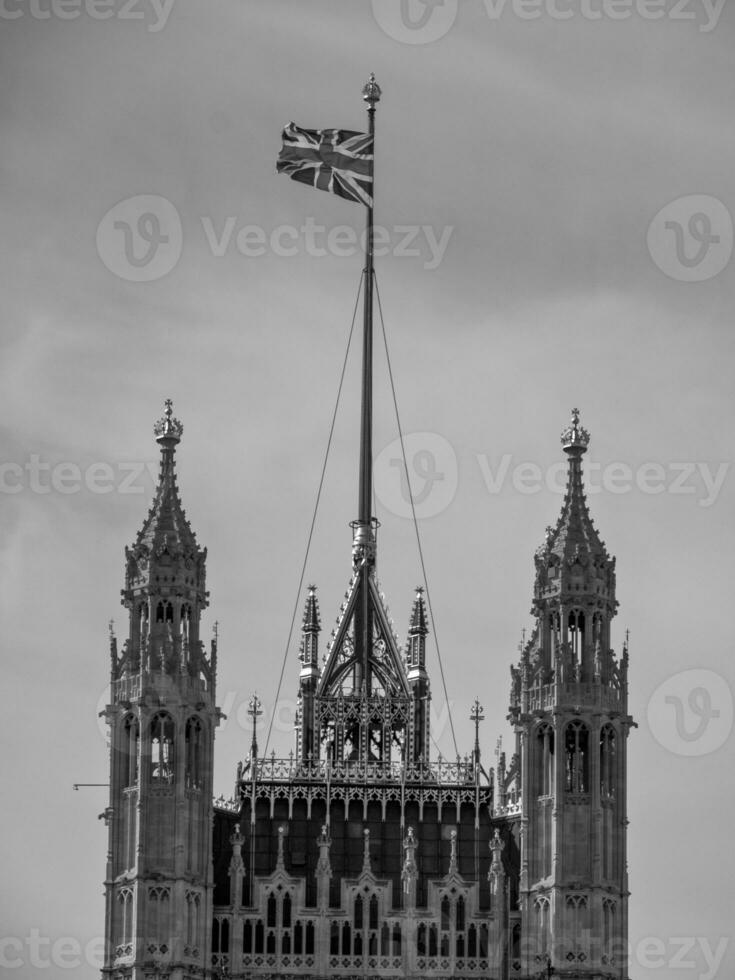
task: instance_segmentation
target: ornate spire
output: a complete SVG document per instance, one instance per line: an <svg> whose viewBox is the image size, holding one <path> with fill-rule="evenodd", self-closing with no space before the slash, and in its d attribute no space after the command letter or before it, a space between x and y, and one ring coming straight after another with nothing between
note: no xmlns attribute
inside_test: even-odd
<svg viewBox="0 0 735 980"><path fill-rule="evenodd" d="M535 556L537 570L534 603L556 596L603 595L614 600L614 559L610 557L589 513L584 487L581 461L590 441L589 432L580 425L579 409L572 410L570 425L561 434L562 447L569 460L566 489L561 513L554 527L547 527L544 540Z"/></svg>
<svg viewBox="0 0 735 980"><path fill-rule="evenodd" d="M302 623L302 630L303 634L320 632L321 626L318 604L316 597L316 591L317 587L314 585L309 585L307 599L305 606Z"/></svg>
<svg viewBox="0 0 735 980"><path fill-rule="evenodd" d="M448 873L448 877L458 874L457 851L457 834L456 830L452 830L450 836L450 859Z"/></svg>
<svg viewBox="0 0 735 980"><path fill-rule="evenodd" d="M191 557L200 550L180 500L175 471L175 449L183 434L183 424L173 416L172 400L166 399L164 416L154 424L154 435L161 448L161 459L158 483L154 500L142 528L137 537L135 548L143 546L153 553L165 549L171 554L177 553L185 557Z"/></svg>
<svg viewBox="0 0 735 980"><path fill-rule="evenodd" d="M370 853L370 831L366 827L363 832L364 844L363 865L362 870L362 874L372 874L371 858Z"/></svg>
<svg viewBox="0 0 735 980"><path fill-rule="evenodd" d="M213 650L212 661L207 661L199 635L201 613L208 605L206 586L206 549L200 548L182 507L176 480L174 455L183 432L182 423L173 416L173 404L168 399L163 417L154 425L154 434L161 449L160 471L153 503L132 547L126 548L125 587L122 591L122 603L130 610L130 631L127 643L126 669L156 671L169 676L178 673L196 677L204 670L208 683L213 683L216 659Z"/></svg>
<svg viewBox="0 0 735 980"><path fill-rule="evenodd" d="M426 636L428 632L425 602L423 596L424 590L422 586L417 586L409 626L409 636L416 635Z"/></svg>

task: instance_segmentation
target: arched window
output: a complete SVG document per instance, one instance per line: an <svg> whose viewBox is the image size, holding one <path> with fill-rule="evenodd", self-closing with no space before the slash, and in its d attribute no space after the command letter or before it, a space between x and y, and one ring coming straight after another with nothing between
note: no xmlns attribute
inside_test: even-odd
<svg viewBox="0 0 735 980"><path fill-rule="evenodd" d="M521 949L521 927L520 923L515 923L512 928L511 941L511 957L512 961L520 961Z"/></svg>
<svg viewBox="0 0 735 980"><path fill-rule="evenodd" d="M355 899L354 908L354 928L357 930L363 928L363 902L362 898L359 894Z"/></svg>
<svg viewBox="0 0 735 980"><path fill-rule="evenodd" d="M168 887L162 886L154 886L148 888L148 897L150 913L149 919L152 937L158 944L165 944L170 934L169 914L170 904L170 891Z"/></svg>
<svg viewBox="0 0 735 980"><path fill-rule="evenodd" d="M132 918L133 894L131 888L122 888L118 893L117 898L120 906L119 919L120 924L119 929L120 944L127 947L132 941ZM123 950L121 955L127 955L127 951Z"/></svg>
<svg viewBox="0 0 735 980"><path fill-rule="evenodd" d="M587 934L588 926L588 901L586 896L582 895L567 895L565 899L565 903L567 911L567 920L570 924L569 940L575 943L574 952L578 951L580 943Z"/></svg>
<svg viewBox="0 0 735 980"><path fill-rule="evenodd" d="M539 951L542 955L548 953L549 949L549 920L550 906L549 899L545 896L537 896L534 902L534 906L536 913L536 933L538 937L539 947Z"/></svg>
<svg viewBox="0 0 735 980"><path fill-rule="evenodd" d="M139 726L138 719L130 715L125 718L123 729L123 774L124 786L129 787L136 785L138 781Z"/></svg>
<svg viewBox="0 0 735 980"><path fill-rule="evenodd" d="M616 933L616 904L614 900L606 897L603 901L603 928L602 963L609 965L616 965L615 959L616 945L617 940Z"/></svg>
<svg viewBox="0 0 735 980"><path fill-rule="evenodd" d="M292 901L289 893L285 893L283 900L282 923L283 928L291 928L291 917Z"/></svg>
<svg viewBox="0 0 735 980"><path fill-rule="evenodd" d="M200 916L201 901L199 893L192 891L187 891L185 896L186 900L187 917L186 934L186 943L188 947L196 947L199 938Z"/></svg>
<svg viewBox="0 0 735 980"><path fill-rule="evenodd" d="M186 759L185 770L186 788L200 789L202 782L202 723L198 718L192 717L186 721L185 738Z"/></svg>
<svg viewBox="0 0 735 980"><path fill-rule="evenodd" d="M252 953L253 949L252 945L253 941L253 932L251 920L245 920L243 935L243 952L247 954Z"/></svg>
<svg viewBox="0 0 735 980"><path fill-rule="evenodd" d="M168 713L159 713L153 717L150 728L151 738L151 779L158 781L171 783L174 779L174 721Z"/></svg>
<svg viewBox="0 0 735 980"><path fill-rule="evenodd" d="M269 895L267 902L267 927L276 927L277 904L275 895L271 892Z"/></svg>
<svg viewBox="0 0 735 980"><path fill-rule="evenodd" d="M181 606L180 617L180 630L181 634L184 639L188 638L191 618L191 608L187 603Z"/></svg>
<svg viewBox="0 0 735 980"><path fill-rule="evenodd" d="M378 900L374 893L371 897L369 905L369 929L378 929Z"/></svg>
<svg viewBox="0 0 735 980"><path fill-rule="evenodd" d="M536 735L535 771L536 781L536 796L548 796L553 795L554 747L554 733L551 725L544 723L538 727Z"/></svg>
<svg viewBox="0 0 735 980"><path fill-rule="evenodd" d="M449 898L445 895L441 902L441 928L443 931L450 929L450 905Z"/></svg>
<svg viewBox="0 0 735 980"><path fill-rule="evenodd" d="M611 799L615 796L616 770L616 736L614 727L610 724L603 726L600 735L600 791L603 798Z"/></svg>
<svg viewBox="0 0 735 980"><path fill-rule="evenodd" d="M460 896L457 900L456 911L456 930L465 930L465 902L464 897Z"/></svg>
<svg viewBox="0 0 735 980"><path fill-rule="evenodd" d="M582 722L574 721L567 726L565 737L565 788L567 792L576 793L588 793L588 730Z"/></svg>
<svg viewBox="0 0 735 980"><path fill-rule="evenodd" d="M584 647L585 629L585 617L583 612L577 608L570 611L568 618L568 631L570 647L576 664L580 664Z"/></svg>

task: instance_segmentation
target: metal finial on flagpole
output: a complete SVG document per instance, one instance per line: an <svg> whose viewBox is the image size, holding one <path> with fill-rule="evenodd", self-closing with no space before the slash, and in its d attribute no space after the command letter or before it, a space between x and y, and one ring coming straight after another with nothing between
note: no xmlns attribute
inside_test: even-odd
<svg viewBox="0 0 735 980"><path fill-rule="evenodd" d="M368 108L373 109L376 103L380 100L382 92L380 87L376 81L374 73L371 73L368 81L363 88L362 93L363 100L368 103Z"/></svg>

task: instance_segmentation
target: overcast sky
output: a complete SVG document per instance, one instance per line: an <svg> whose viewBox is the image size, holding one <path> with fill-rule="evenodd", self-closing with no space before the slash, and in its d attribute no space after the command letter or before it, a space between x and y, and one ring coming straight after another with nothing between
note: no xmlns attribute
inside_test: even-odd
<svg viewBox="0 0 735 980"><path fill-rule="evenodd" d="M384 89L377 115L376 211L384 244L377 268L403 426L407 434L429 584L460 753L473 746L469 709L476 694L483 703L482 757L489 766L499 734L512 747L507 721L509 667L529 618L534 551L561 509L559 433L576 404L593 436L587 462L592 515L618 565L617 651L630 628L631 710L639 725L629 741L631 977L707 980L732 976L732 774L733 402L734 10L706 0L567 0L423 3L220 0L216 2L6 0L0 12L2 326L0 372L0 592L4 654L2 919L8 976L96 977L92 940L102 935L106 789L71 786L107 781L106 742L97 714L107 697L109 619L124 638L123 551L139 530L153 494L158 452L151 430L168 396L185 427L177 464L184 507L209 555L206 636L220 623L219 702L230 717L217 736L216 793L231 794L237 761L248 752L246 703L255 689L272 712L360 272L363 208L274 175L281 129L291 119L305 127L365 127L361 88L370 70ZM357 516L358 344L350 362L306 577L318 585L326 640L350 575L350 520ZM398 477L395 425L381 346L376 345L375 445L380 577L401 641L422 572ZM294 638L269 748L287 754L298 669ZM454 754L433 643L434 738L443 752Z"/></svg>

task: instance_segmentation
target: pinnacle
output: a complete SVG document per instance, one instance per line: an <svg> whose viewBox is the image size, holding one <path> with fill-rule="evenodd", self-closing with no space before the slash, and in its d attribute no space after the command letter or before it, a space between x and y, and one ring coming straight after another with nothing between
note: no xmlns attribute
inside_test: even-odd
<svg viewBox="0 0 735 980"><path fill-rule="evenodd" d="M179 420L173 417L171 400L167 400L165 415L154 425L154 433L161 448L161 460L158 484L154 499L142 528L136 539L136 546L144 545L150 551L156 552L161 548L187 553L197 552L199 547L180 500L175 471L175 448L181 438L183 426Z"/></svg>

